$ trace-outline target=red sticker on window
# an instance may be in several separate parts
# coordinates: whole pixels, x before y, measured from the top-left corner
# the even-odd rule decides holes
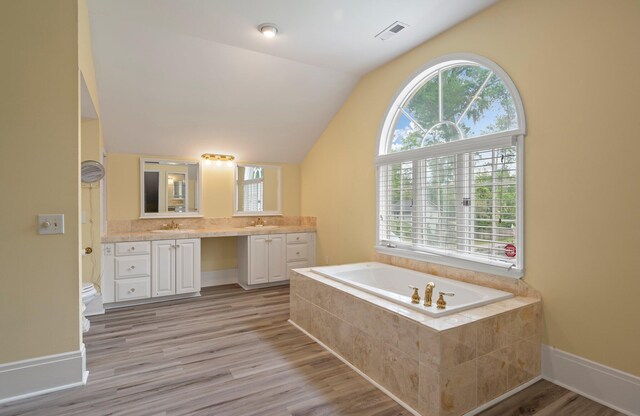
[[[507,244],[505,247],[505,255],[508,257],[515,257],[516,255],[516,246],[512,244]]]

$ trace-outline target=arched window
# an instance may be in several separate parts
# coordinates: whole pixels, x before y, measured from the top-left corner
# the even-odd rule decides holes
[[[442,58],[431,63],[401,89],[388,111],[381,130],[379,152],[376,162],[378,171],[378,251],[491,273],[519,277],[523,274],[522,237],[522,161],[525,124],[523,107],[516,88],[504,71],[491,61],[481,57],[456,55]]]

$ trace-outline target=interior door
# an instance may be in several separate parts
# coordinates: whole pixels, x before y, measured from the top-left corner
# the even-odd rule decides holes
[[[268,243],[269,236],[250,236],[250,251],[249,255],[250,261],[249,284],[260,284],[269,282],[269,261],[268,252],[269,250]]]
[[[156,241],[152,241],[152,268],[151,272],[152,288],[152,297],[172,295],[176,294],[175,287],[175,240],[160,240]]]
[[[195,292],[200,291],[200,239],[182,239],[176,241],[176,294]]]
[[[286,243],[284,234],[275,234],[268,236],[269,240],[268,246],[269,268],[269,276],[268,281],[271,282],[286,280],[287,279],[286,260],[285,251]]]

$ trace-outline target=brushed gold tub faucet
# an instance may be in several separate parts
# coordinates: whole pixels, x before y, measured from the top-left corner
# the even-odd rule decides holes
[[[424,301],[423,305],[426,306],[432,306],[432,299],[433,291],[435,287],[435,285],[433,282],[429,282],[426,286],[425,290]]]
[[[446,301],[444,300],[444,296],[452,296],[456,295],[452,292],[446,292],[440,291],[439,293],[439,297],[436,303],[438,309],[445,309],[446,307]]]
[[[407,286],[414,291],[411,297],[411,303],[414,304],[419,304],[421,299],[418,293],[419,288],[411,285]]]

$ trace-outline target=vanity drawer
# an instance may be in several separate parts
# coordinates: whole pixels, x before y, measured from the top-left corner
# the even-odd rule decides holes
[[[310,267],[310,264],[308,260],[304,260],[302,261],[298,261],[288,262],[286,266],[287,275],[287,279],[290,280],[290,274],[292,269],[306,268]]]
[[[286,240],[287,244],[304,243],[308,242],[308,234],[306,233],[294,233],[290,234],[287,234]]]
[[[292,261],[305,260],[308,258],[308,244],[292,244],[287,246],[286,251],[287,251],[286,258],[288,262]]]
[[[150,275],[150,255],[143,255],[141,256],[129,256],[120,258],[116,257],[115,259],[116,267],[116,279],[146,276]]]
[[[126,242],[116,243],[115,248],[116,256],[134,255],[145,254],[150,254],[150,241],[144,241],[142,242]]]
[[[150,280],[149,276],[144,278],[139,278],[116,281],[116,301],[123,301],[139,299],[150,298],[151,291],[150,290]]]

